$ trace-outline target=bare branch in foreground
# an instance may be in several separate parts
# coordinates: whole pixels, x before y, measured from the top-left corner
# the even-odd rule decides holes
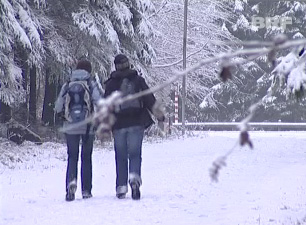
[[[214,182],[218,182],[218,180],[221,168],[226,166],[226,157],[224,156],[217,158],[213,163],[212,167],[209,170],[210,176],[212,181]]]
[[[220,170],[224,167],[226,166],[226,161],[228,157],[234,150],[238,143],[237,141],[236,143],[226,154],[222,156],[217,158],[213,163],[211,168],[209,169],[209,173],[210,177],[213,182],[218,182],[218,179],[220,174]]]
[[[107,121],[107,125],[111,123],[108,121],[113,121],[112,117],[108,118],[109,114],[113,114],[116,107],[125,102],[139,98],[148,94],[156,92],[166,87],[175,82],[187,74],[196,70],[204,65],[215,62],[219,61],[226,62],[233,58],[237,56],[247,56],[254,59],[263,55],[266,55],[274,49],[278,50],[296,46],[305,45],[306,43],[306,39],[299,39],[301,40],[283,41],[282,40],[281,44],[274,44],[273,47],[267,48],[243,49],[228,53],[224,53],[201,61],[197,64],[188,68],[183,71],[174,73],[176,74],[165,82],[161,84],[141,92],[123,97],[118,93],[110,96],[102,101],[101,105],[97,107],[97,110],[92,117],[80,123],[74,124],[68,127],[61,129],[62,132],[69,130],[84,124],[91,123],[97,126],[98,130],[103,133],[103,131],[110,126],[102,125]],[[242,121],[240,128],[241,131],[247,131],[247,124],[251,119],[256,109],[261,102],[260,101],[249,108],[251,112],[249,116]],[[235,66],[235,63],[230,64]],[[243,63],[241,62],[236,64]]]
[[[245,146],[243,145],[248,144],[250,148],[254,148],[252,143],[248,132],[248,128],[249,128],[248,124],[254,116],[257,110],[264,100],[262,98],[256,103],[250,106],[249,110],[250,114],[246,118],[242,120],[240,125],[238,126],[240,130],[240,138],[239,142],[240,146]],[[286,37],[282,36],[275,38],[274,46],[268,50],[268,59],[272,62],[272,66],[275,67],[275,58],[276,50],[286,47],[294,45],[291,40],[288,42]],[[232,153],[234,148],[235,148],[236,144],[231,150],[227,152],[227,154],[218,158],[213,162],[213,166],[209,171],[212,181],[216,182],[218,181],[218,177],[220,173],[220,169],[226,165],[226,160],[228,156]],[[303,52],[296,64],[292,64],[292,67],[287,69],[290,71],[300,63],[305,63],[304,57],[306,57]],[[273,96],[274,88],[269,88],[265,97],[269,98]],[[226,81],[226,80],[231,77],[227,74],[224,79],[224,73],[222,78]],[[299,40],[298,45],[302,45],[302,43],[305,43],[305,40]],[[273,72],[278,69],[276,67]],[[261,54],[258,54],[257,57]],[[279,78],[282,79],[283,77]]]

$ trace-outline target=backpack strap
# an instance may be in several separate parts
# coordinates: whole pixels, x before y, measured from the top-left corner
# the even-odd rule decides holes
[[[91,84],[95,81],[90,77],[87,79],[86,80],[87,84],[89,88],[89,92],[91,96],[92,95],[93,89],[93,84]]]
[[[86,80],[87,82],[87,84],[89,88],[88,92],[89,91],[90,98],[91,108],[91,113],[92,113],[94,108],[92,96],[94,87],[95,80],[91,77],[90,77]]]
[[[94,109],[92,97],[94,87],[95,83],[94,85],[95,80],[91,77],[90,76],[87,80],[86,79],[87,83],[89,90],[88,89],[90,97],[91,110],[90,114],[91,113],[95,110]],[[91,126],[92,128],[91,123],[88,123],[86,129],[85,137],[84,142],[88,142],[87,141],[89,138],[89,133]]]
[[[62,95],[63,98],[66,94],[67,95],[69,88],[69,86],[70,80],[67,81],[63,84],[66,85],[65,88],[65,90],[63,94]]]

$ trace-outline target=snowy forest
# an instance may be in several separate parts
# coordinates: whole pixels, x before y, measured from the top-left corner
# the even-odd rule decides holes
[[[5,124],[12,120],[29,127],[42,128],[54,128],[58,123],[54,110],[54,104],[60,88],[74,68],[78,59],[83,58],[89,59],[93,65],[93,73],[103,89],[104,84],[114,67],[113,62],[115,54],[124,53],[131,59],[133,65],[146,79],[151,87],[162,84],[182,70],[183,30],[184,1],[134,0],[127,1],[109,0],[70,1],[56,0],[49,1],[41,0],[1,0],[0,7],[1,42],[0,47],[0,95],[1,123]],[[239,50],[247,50],[242,54],[235,54],[231,57],[224,58],[220,57],[213,61],[190,71],[187,75],[186,97],[186,122],[223,122],[240,121],[249,114],[249,107],[260,101],[258,112],[251,121],[260,122],[264,121],[305,122],[303,94],[305,75],[305,63],[299,63],[304,58],[305,16],[306,3],[302,1],[266,1],[252,0],[208,1],[189,0],[188,5],[187,36],[187,68],[190,68],[204,60]],[[166,107],[167,116],[172,122],[174,117],[174,95],[177,90],[181,106],[181,78],[156,93]],[[293,22],[285,27],[277,26],[258,28],[251,23],[254,16],[283,18],[289,16]],[[278,49],[270,48],[277,45],[273,41],[278,34],[286,35],[285,45],[291,41],[301,41]],[[230,69],[230,79],[222,80],[220,76],[222,68]],[[268,54],[244,54],[254,47]],[[182,112],[179,106],[179,118]]]

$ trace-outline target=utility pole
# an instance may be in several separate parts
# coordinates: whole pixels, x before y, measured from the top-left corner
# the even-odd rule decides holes
[[[183,42],[183,70],[187,69],[186,68],[187,47],[187,23],[188,5],[188,0],[185,0],[184,5],[184,23]],[[185,135],[186,128],[185,123],[185,116],[186,98],[186,78],[187,74],[183,76],[182,89],[182,134]]]

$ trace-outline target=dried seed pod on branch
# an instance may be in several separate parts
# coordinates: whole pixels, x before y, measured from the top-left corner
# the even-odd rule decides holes
[[[229,79],[232,79],[231,67],[229,66],[224,66],[221,71],[219,76],[223,82],[225,82]]]
[[[248,144],[250,148],[253,148],[253,145],[249,137],[249,135],[247,131],[244,131],[240,133],[240,145],[243,146],[246,144]]]
[[[93,121],[92,119],[93,126],[97,128],[96,133],[99,139],[103,140],[104,139],[110,136],[110,132],[116,120],[114,113],[116,106],[117,105],[118,105],[122,95],[120,92],[115,92],[105,99],[101,99],[98,103],[97,107],[96,112],[93,117]]]
[[[221,168],[226,166],[226,156],[223,156],[218,158],[213,162],[212,169],[211,167],[209,171],[211,179],[214,182],[218,182],[218,178],[220,173]]]

